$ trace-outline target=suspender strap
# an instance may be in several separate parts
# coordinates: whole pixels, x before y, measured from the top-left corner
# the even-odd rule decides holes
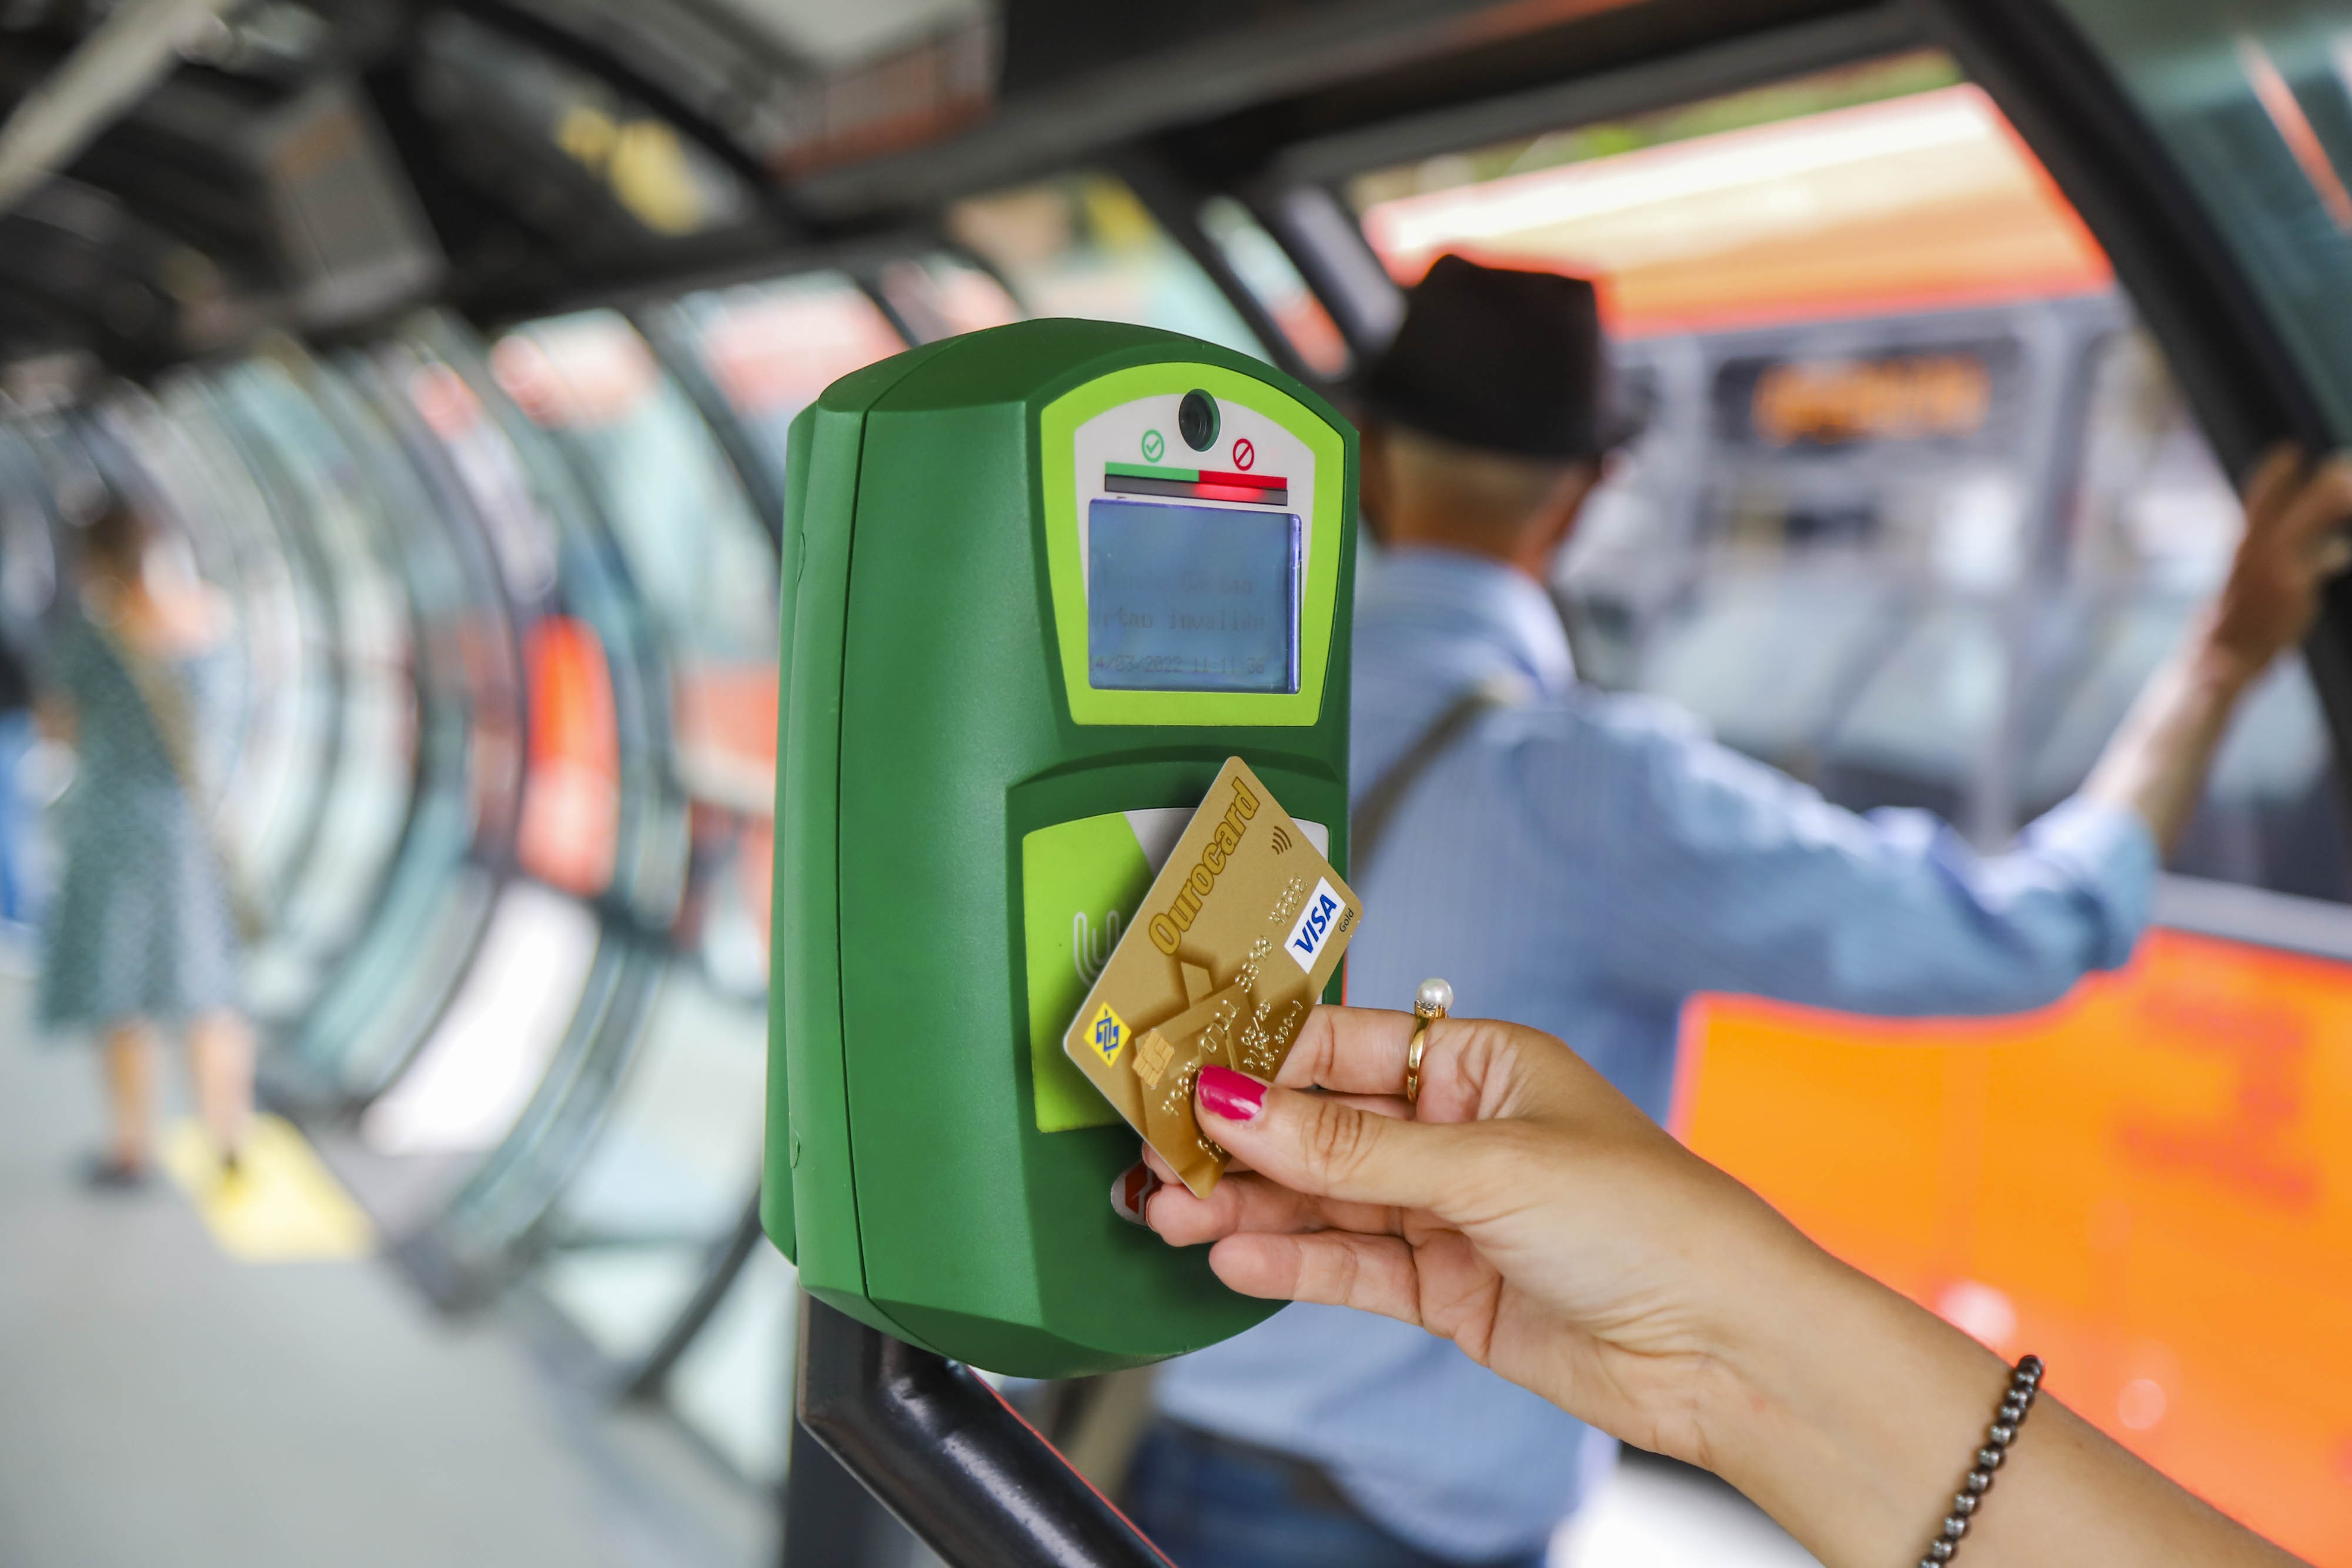
[[[1488,712],[1522,706],[1528,696],[1524,683],[1513,675],[1490,676],[1460,694],[1365,792],[1351,813],[1349,878],[1360,886],[1399,809],[1423,775]]]

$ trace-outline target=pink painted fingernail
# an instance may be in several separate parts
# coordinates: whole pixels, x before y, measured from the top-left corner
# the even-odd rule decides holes
[[[1115,1178],[1110,1189],[1111,1205],[1121,1218],[1139,1226],[1147,1225],[1146,1210],[1150,1199],[1162,1184],[1143,1161],[1138,1161]]]
[[[1262,1109],[1267,1085],[1241,1072],[1218,1065],[1208,1065],[1202,1070],[1198,1082],[1199,1107],[1227,1121],[1244,1122],[1253,1121]]]

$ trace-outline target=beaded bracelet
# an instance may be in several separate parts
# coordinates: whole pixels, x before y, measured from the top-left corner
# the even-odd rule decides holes
[[[1951,1561],[1976,1512],[1990,1486],[2034,1399],[2043,1371],[2043,1362],[2031,1354],[2018,1362],[1987,1437],[1987,1445],[1976,1453],[1976,1462],[1953,1501],[1952,1510],[1918,1564],[1918,1568],[1941,1568]]]

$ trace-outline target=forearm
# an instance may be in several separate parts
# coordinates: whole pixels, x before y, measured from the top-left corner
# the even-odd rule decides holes
[[[2260,669],[2215,647],[2208,637],[2194,636],[2152,676],[2103,753],[2081,792],[2085,797],[2134,810],[2147,823],[2161,851],[2168,852],[2184,834],[2236,704]]]
[[[1887,1568],[1918,1562],[1951,1509],[2008,1381],[2008,1368],[1990,1352],[1922,1309],[1818,1253],[1795,1266],[1782,1291],[1756,1291],[1754,1301],[1773,1302],[1770,1321],[1732,1344],[1708,1402],[1709,1462],[1780,1521],[1829,1568]],[[2045,1392],[2035,1402],[1960,1546],[1958,1560],[1971,1568],[2074,1568],[2090,1562],[2202,1568],[2280,1568],[2295,1561],[2208,1508],[2102,1435]]]

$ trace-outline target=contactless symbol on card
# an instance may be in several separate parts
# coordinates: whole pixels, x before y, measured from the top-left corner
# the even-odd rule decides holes
[[[1224,765],[1112,954],[1065,1038],[1065,1053],[1198,1195],[1211,1191],[1227,1162],[1223,1152],[1200,1135],[1191,1097],[1201,1067],[1213,1062],[1270,1079],[1280,1067],[1361,917],[1354,895],[1246,765],[1234,758]],[[1269,964],[1277,945],[1291,962]]]

